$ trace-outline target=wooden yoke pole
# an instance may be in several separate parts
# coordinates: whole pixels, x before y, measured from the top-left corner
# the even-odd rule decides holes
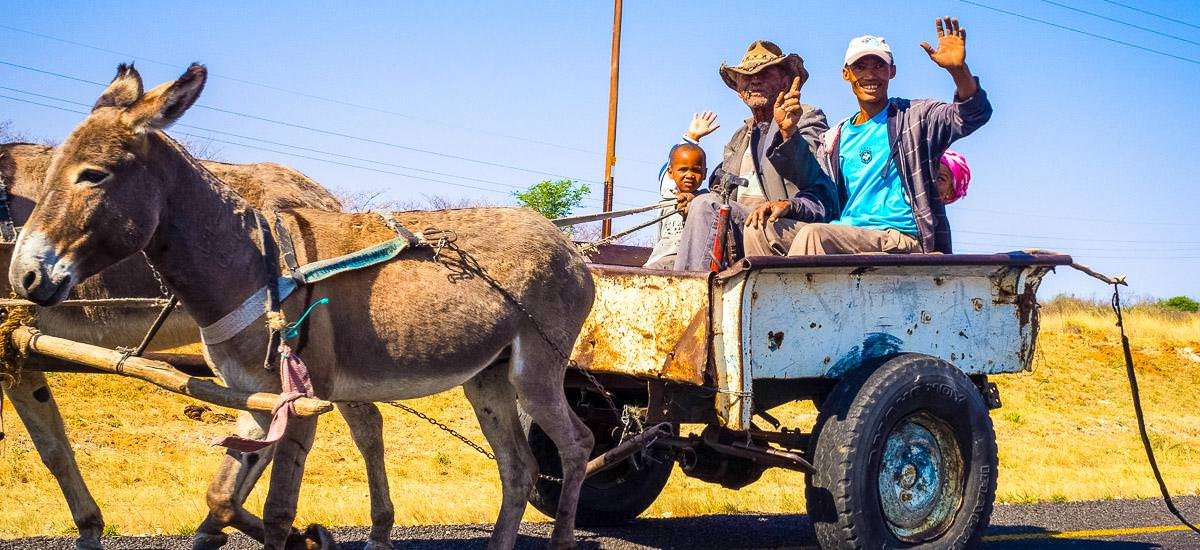
[[[612,175],[612,168],[616,161],[615,156],[615,147],[617,116],[620,43],[622,8],[622,0],[614,0],[614,15],[610,81],[610,93],[607,141],[605,161],[604,191],[603,198],[603,212],[612,212],[614,183]],[[607,219],[602,222],[602,239],[611,236],[612,224],[611,219]]]
[[[144,380],[164,389],[224,407],[245,410],[271,412],[279,400],[279,395],[268,393],[253,393],[231,389],[207,380],[186,375],[166,363],[137,357],[129,357],[117,367],[122,356],[121,352],[35,332],[29,327],[20,327],[13,331],[11,338],[14,347],[24,353],[35,353],[95,368],[106,372],[125,375]],[[294,402],[294,410],[300,416],[312,416],[331,411],[334,405],[328,401],[301,397]]]

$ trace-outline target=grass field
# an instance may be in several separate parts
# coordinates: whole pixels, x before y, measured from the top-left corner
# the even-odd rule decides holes
[[[1014,502],[1150,497],[1158,494],[1139,441],[1111,311],[1070,299],[1056,299],[1046,307],[1033,372],[995,377],[1005,406],[992,412],[1000,447],[999,501]],[[232,424],[220,410],[194,421],[183,413],[194,402],[150,386],[112,376],[58,374],[51,377],[52,388],[60,405],[83,472],[113,534],[190,534],[204,514],[203,492],[222,452],[208,445],[211,438],[231,432]],[[1200,315],[1170,312],[1151,307],[1136,307],[1126,316],[1151,438],[1170,487],[1176,494],[1200,494]],[[488,460],[429,425],[398,410],[384,406],[389,471],[397,524],[492,522],[500,502],[498,475]],[[8,438],[0,446],[0,537],[72,533],[74,527],[55,481],[40,462],[17,417],[7,403],[3,414]],[[298,524],[362,525],[370,523],[363,465],[339,415],[323,416],[302,489]],[[684,477],[677,470],[664,493],[645,515],[658,517],[737,512],[804,512],[802,474],[769,470],[759,482],[737,492]],[[473,415],[459,390],[408,403],[482,443]],[[808,404],[796,404],[772,412],[789,426],[810,427],[816,413]],[[259,488],[250,496],[250,509],[260,508],[264,492]],[[546,519],[530,507],[527,519]]]

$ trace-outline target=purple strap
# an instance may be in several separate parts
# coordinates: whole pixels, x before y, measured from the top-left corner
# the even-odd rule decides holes
[[[278,349],[280,356],[280,373],[283,392],[273,411],[273,417],[266,438],[262,440],[255,440],[234,436],[227,436],[215,440],[212,444],[243,452],[256,452],[278,441],[285,432],[289,416],[295,415],[294,401],[302,397],[313,397],[313,391],[308,370],[301,359],[285,343],[281,343]]]

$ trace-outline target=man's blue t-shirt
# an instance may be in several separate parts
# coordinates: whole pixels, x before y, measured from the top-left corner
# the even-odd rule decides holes
[[[894,161],[890,161],[891,153],[887,125],[887,108],[863,124],[853,124],[852,119],[842,124],[839,148],[839,161],[849,197],[840,218],[830,223],[879,230],[894,229],[916,238],[918,232],[912,208],[905,194],[899,172]]]

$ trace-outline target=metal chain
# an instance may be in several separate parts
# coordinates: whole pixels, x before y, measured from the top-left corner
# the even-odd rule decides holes
[[[152,263],[144,250],[141,252],[146,264],[149,268],[153,277],[158,284],[161,296],[166,298],[170,298],[171,294],[164,281],[161,275]]]
[[[399,402],[389,401],[385,404],[387,404],[405,411],[445,431],[488,458],[494,461],[495,457],[492,453],[448,426],[430,417],[419,411]]]
[[[549,346],[563,359],[567,362],[567,366],[580,372],[588,381],[604,398],[615,417],[620,418],[621,412],[609,393],[594,375],[584,369],[556,344],[529,310],[495,279],[488,274],[485,268],[454,242],[450,241],[446,243],[438,243],[458,254],[464,266],[464,270],[469,269],[479,274],[482,279],[499,292],[523,314],[529,319],[538,333]]]
[[[399,402],[390,401],[384,403],[405,411],[448,433],[476,451],[493,461],[496,461],[496,457],[489,451],[452,428],[421,412]],[[539,478],[549,481],[561,483],[563,479],[539,473]]]

